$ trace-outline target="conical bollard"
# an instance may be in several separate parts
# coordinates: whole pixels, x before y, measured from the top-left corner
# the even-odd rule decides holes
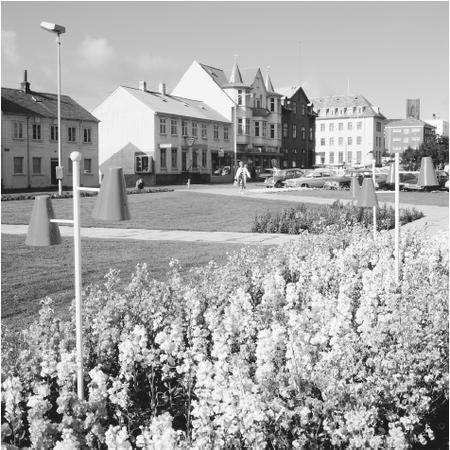
[[[55,218],[50,196],[46,195],[35,197],[31,218],[25,243],[32,246],[46,246],[61,244],[61,236],[57,223],[50,222],[50,220]]]
[[[352,177],[351,179],[351,183],[350,188],[351,196],[352,200],[357,200],[359,193],[361,188],[360,187],[359,182],[357,177]]]
[[[421,162],[421,166],[417,184],[424,187],[438,186],[439,185],[433,163],[431,157],[423,157]]]
[[[389,169],[388,175],[386,181],[387,184],[395,184],[395,169],[394,164],[390,164]]]
[[[92,218],[103,220],[116,221],[129,220],[130,216],[128,207],[126,187],[122,168],[118,167],[111,167],[105,176],[99,192],[96,204],[92,213]]]
[[[372,178],[364,178],[363,182],[357,201],[357,207],[378,207],[378,203]]]

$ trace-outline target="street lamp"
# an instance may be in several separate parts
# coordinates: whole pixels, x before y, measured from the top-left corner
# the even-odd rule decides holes
[[[65,27],[57,24],[46,22],[41,22],[40,26],[47,31],[54,33],[56,33],[57,55],[57,95],[58,135],[58,166],[56,169],[56,176],[58,180],[58,193],[60,197],[62,194],[62,185],[63,173],[62,158],[61,115],[61,73],[60,50],[61,43],[60,40],[60,35],[65,33]]]
[[[80,165],[82,157],[80,152],[76,151],[69,154],[73,164],[73,219],[55,219],[49,195],[36,196],[25,242],[29,246],[45,246],[61,244],[61,238],[58,223],[73,225],[74,247],[75,303],[76,309],[75,313],[76,333],[77,371],[77,391],[79,399],[84,399],[83,363],[82,342],[82,303],[81,292],[82,286],[80,208],[80,192],[98,192],[97,200],[91,216],[96,219],[114,221],[130,219],[125,182],[122,168],[112,166],[107,172],[100,188],[80,187]]]

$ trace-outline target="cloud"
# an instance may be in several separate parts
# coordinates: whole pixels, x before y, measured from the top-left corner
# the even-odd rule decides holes
[[[2,58],[4,58],[3,63],[18,63],[19,59],[16,42],[16,32],[10,31],[2,30],[1,35],[1,46]]]
[[[83,62],[92,68],[99,69],[105,66],[116,58],[116,52],[112,46],[108,44],[107,40],[104,38],[94,38],[87,35],[78,50],[78,53],[83,60]]]
[[[138,68],[143,71],[158,70],[174,70],[177,68],[177,64],[175,60],[168,58],[157,56],[152,56],[146,52],[140,52],[134,62]]]

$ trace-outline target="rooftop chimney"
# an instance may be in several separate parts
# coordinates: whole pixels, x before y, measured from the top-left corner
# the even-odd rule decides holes
[[[166,95],[166,84],[164,83],[160,83],[159,86],[159,93],[163,95]]]
[[[25,70],[24,73],[24,81],[20,84],[22,92],[29,93],[30,91],[30,84],[27,80],[27,70]]]
[[[147,85],[146,81],[139,81],[139,89],[143,91],[147,91]]]

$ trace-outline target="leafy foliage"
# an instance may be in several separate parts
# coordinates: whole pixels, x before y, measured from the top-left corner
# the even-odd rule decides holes
[[[8,335],[3,329],[2,400],[2,435],[7,444],[40,448],[198,448],[407,448],[417,443],[437,442],[440,437],[440,409],[448,408],[448,249],[436,238],[429,238],[421,232],[402,233],[401,276],[399,286],[394,281],[393,239],[390,233],[382,233],[375,242],[366,228],[356,228],[317,235],[303,233],[293,239],[291,244],[274,250],[245,248],[231,255],[223,267],[213,263],[182,275],[176,261],[171,264],[166,283],[153,280],[146,266],[139,266],[127,288],[119,288],[117,272],[109,272],[103,285],[90,287],[84,294],[84,340],[86,401],[77,399],[75,377],[74,322],[55,320],[51,299],[44,302],[38,319],[32,327],[20,335]]]
[[[402,153],[402,164],[409,170],[420,170],[421,161],[422,157],[431,156],[434,164],[437,168],[442,164],[449,164],[449,142],[447,136],[433,136],[420,145],[419,149],[415,149],[409,148]]]

